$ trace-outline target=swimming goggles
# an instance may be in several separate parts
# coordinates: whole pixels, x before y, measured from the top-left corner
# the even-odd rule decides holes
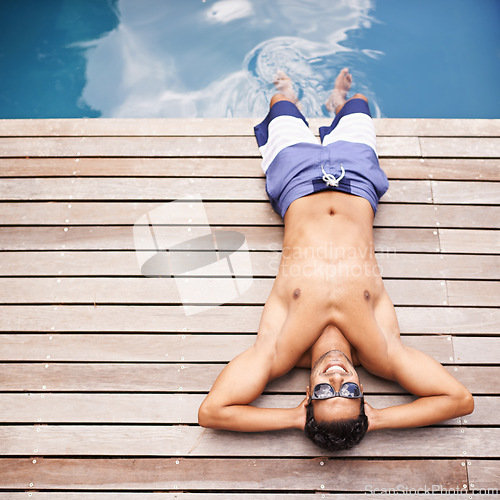
[[[345,398],[354,399],[362,398],[363,394],[358,384],[351,382],[345,382],[340,388],[339,392],[335,391],[335,390],[330,384],[326,383],[321,383],[315,386],[312,393],[311,398],[313,400],[321,400],[328,399],[336,397],[341,397]]]

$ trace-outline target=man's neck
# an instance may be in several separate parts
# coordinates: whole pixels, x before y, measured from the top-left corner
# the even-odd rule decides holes
[[[328,351],[337,350],[341,351],[352,363],[352,357],[351,346],[340,330],[332,325],[328,325],[312,347],[311,352],[311,368],[313,367],[318,359]]]

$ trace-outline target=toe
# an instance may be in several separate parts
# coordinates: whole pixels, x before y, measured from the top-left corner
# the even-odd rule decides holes
[[[284,71],[280,70],[277,70],[274,76],[274,82],[276,82],[282,80],[289,79],[289,78]]]

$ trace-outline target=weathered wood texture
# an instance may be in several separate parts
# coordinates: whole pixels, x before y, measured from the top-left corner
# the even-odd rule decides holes
[[[409,493],[420,490],[419,488],[407,489],[403,486],[391,489],[383,488],[373,488],[373,494],[369,493],[308,493],[259,493],[253,492],[249,494],[229,493],[192,493],[180,492],[176,489],[171,493],[136,493],[124,492],[100,493],[97,498],[104,500],[239,500],[249,498],[257,500],[297,500],[315,500],[324,498],[334,500],[380,500],[382,495],[405,494],[405,499],[412,500],[421,500],[423,494],[439,494],[439,499],[448,500],[453,500],[457,498],[457,494],[466,494],[467,488],[463,486],[457,489],[446,488],[434,485],[427,488],[420,488],[421,493]],[[29,490],[30,498],[48,500],[96,500],[96,493],[74,492],[66,492],[62,493],[53,491],[47,492]],[[0,493],[0,500],[16,500],[26,498],[26,493],[13,492],[5,493]],[[491,500],[494,489],[489,493],[475,493],[463,498],[472,498],[476,500]]]
[[[24,498],[91,500],[181,500],[304,499],[369,500],[396,493],[413,500],[434,492],[445,498],[493,499],[500,489],[500,399],[497,381],[500,375],[500,237],[500,120],[375,119],[381,165],[390,179],[390,189],[382,200],[374,223],[377,260],[389,294],[396,307],[404,343],[429,353],[475,394],[475,413],[428,428],[371,433],[354,449],[336,454],[320,451],[297,431],[249,434],[204,430],[197,425],[197,408],[225,364],[254,341],[263,305],[271,288],[281,256],[283,223],[268,203],[253,130],[254,119],[100,120],[0,120],[0,483],[0,500]],[[188,299],[178,281],[187,277],[165,268],[160,277],[144,277],[140,267],[166,238],[179,244],[177,256],[194,258],[190,240],[209,231],[239,234],[240,239],[228,239],[223,249],[236,259],[248,254],[248,264],[235,281],[238,293],[229,299],[224,293],[233,274],[201,272],[184,282],[199,292]],[[300,402],[308,382],[308,370],[297,369],[270,383],[255,405],[292,407]],[[401,386],[360,370],[367,401],[377,408],[413,399]],[[156,240],[144,237],[147,217],[186,196],[163,223],[152,222]],[[199,262],[210,258],[213,243],[203,238],[196,247]],[[207,219],[192,219],[201,206]],[[311,120],[313,130],[327,121]]]
[[[369,493],[308,493],[243,493],[193,493],[179,492],[174,483],[174,493],[144,493],[124,492],[100,493],[96,498],[96,493],[74,492],[63,492],[49,491],[49,492],[30,490],[28,496],[36,500],[94,500],[98,498],[102,500],[238,500],[250,498],[254,500],[291,500],[315,500],[324,498],[334,500],[381,500],[381,495],[405,494],[405,499],[412,500],[422,500],[422,494],[439,494],[439,499],[448,500],[455,500],[462,491],[466,494],[468,488],[450,489],[445,490],[438,485],[434,485],[434,490],[430,486],[426,489],[422,486],[420,494],[409,492],[418,491],[418,488],[407,489],[403,487],[391,489],[373,488],[373,494]],[[13,491],[8,493],[0,493],[0,500],[17,500],[26,498],[27,494]],[[493,493],[474,493],[473,500],[490,500]],[[472,498],[470,495],[463,498]]]
[[[367,492],[389,486],[395,488],[402,479],[409,476],[408,488],[419,488],[417,471],[421,472],[425,470],[429,479],[444,486],[462,489],[466,479],[466,470],[459,460],[430,460],[426,462],[386,460],[367,461],[331,460],[319,458],[309,459],[212,459],[172,458],[168,459],[146,458],[137,460],[123,459],[104,459],[92,461],[81,459],[70,459],[66,460],[42,458],[35,464],[28,460],[10,459],[0,459],[5,481],[12,488],[24,487],[23,480],[27,473],[32,476],[32,482],[40,488],[63,488],[82,489],[82,483],[94,485],[108,490],[119,489],[129,490],[142,489],[142,484],[148,484],[149,489],[166,490],[226,489],[230,485],[233,489],[246,490],[274,490],[281,492],[288,490],[315,490],[352,491],[354,486],[350,478],[352,473],[362,475],[366,480]],[[234,471],[234,478],[230,483],[220,472],[224,469]]]

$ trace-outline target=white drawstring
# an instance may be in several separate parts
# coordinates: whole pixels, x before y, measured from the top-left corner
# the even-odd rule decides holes
[[[327,185],[328,186],[334,187],[338,187],[340,180],[344,177],[345,173],[345,171],[342,165],[343,164],[340,165],[341,169],[341,175],[337,178],[333,175],[325,172],[323,165],[321,165],[322,171],[324,175],[323,175],[322,179]]]

